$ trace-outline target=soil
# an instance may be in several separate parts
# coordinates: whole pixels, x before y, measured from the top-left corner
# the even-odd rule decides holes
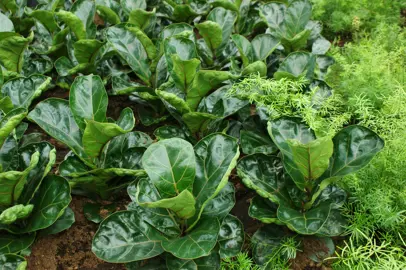
[[[38,238],[32,247],[32,254],[27,258],[28,264],[28,270],[125,270],[124,265],[107,263],[99,259],[92,253],[91,248],[92,239],[99,225],[87,220],[83,213],[83,205],[90,200],[83,197],[73,196],[70,206],[74,212],[76,221],[71,228],[58,234]],[[127,202],[121,201],[120,206],[127,204]]]

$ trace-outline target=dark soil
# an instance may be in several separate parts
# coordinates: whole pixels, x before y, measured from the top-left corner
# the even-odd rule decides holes
[[[320,263],[316,263],[309,258],[310,255],[321,251],[328,254],[329,250],[324,243],[315,238],[309,237],[304,237],[302,241],[302,248],[303,252],[299,252],[294,260],[291,261],[291,270],[326,270],[331,268],[326,265]]]
[[[38,238],[32,247],[32,254],[27,258],[29,270],[92,270],[125,270],[124,265],[107,263],[99,259],[92,253],[91,248],[92,239],[99,225],[87,220],[83,213],[83,205],[91,200],[82,197],[73,196],[70,206],[74,212],[76,221],[71,228],[58,234]],[[121,205],[127,204],[122,201]]]

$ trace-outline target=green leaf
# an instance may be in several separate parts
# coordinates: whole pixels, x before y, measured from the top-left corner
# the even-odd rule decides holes
[[[59,28],[54,18],[54,11],[44,10],[32,10],[31,12],[27,12],[27,9],[25,9],[25,12],[28,16],[37,20],[46,27],[46,28],[50,33],[54,33],[55,31],[59,30]]]
[[[31,246],[35,239],[35,235],[34,233],[30,234],[22,234],[16,235],[8,233],[1,233],[0,236],[0,253],[2,254],[13,253],[17,253]]]
[[[187,190],[183,190],[180,194],[175,197],[160,200],[156,201],[151,198],[150,194],[154,192],[148,180],[149,179],[142,179],[138,182],[137,191],[137,202],[140,206],[144,207],[153,208],[163,208],[168,209],[174,212],[179,218],[183,219],[187,219],[191,217],[195,214],[195,200],[192,193]]]
[[[199,132],[203,132],[207,131],[208,126],[212,121],[221,118],[217,116],[212,114],[199,112],[191,112],[184,114],[182,117],[183,122],[184,122],[190,131],[190,132],[194,133]]]
[[[384,141],[375,133],[367,128],[354,125],[343,129],[335,135],[333,139],[334,147],[333,155],[330,161],[330,165],[323,178],[328,178],[338,176],[343,176],[354,172],[366,166],[369,162],[384,146]]]
[[[196,259],[204,256],[208,256],[212,250],[216,245],[220,229],[220,224],[217,218],[204,218],[199,221],[198,226],[184,236],[179,238],[170,239],[166,239],[162,241],[162,246],[164,250],[181,259]]]
[[[173,64],[173,68],[170,74],[175,84],[178,88],[183,90],[185,93],[191,84],[196,74],[196,73],[200,66],[200,62],[199,60],[194,58],[189,60],[183,60],[177,55],[172,54],[174,55],[171,55],[171,59]]]
[[[256,154],[252,155],[248,155],[240,160],[237,167],[237,173],[247,187],[255,190],[260,196],[270,200],[277,204],[281,201],[290,201],[290,197],[285,187],[286,185],[286,180],[283,173],[283,167],[280,158],[274,156],[270,156],[262,154]]]
[[[267,199],[265,199],[259,196],[256,196],[251,200],[250,205],[248,212],[249,216],[262,222],[263,223],[269,224],[273,223],[278,224],[283,224],[278,220],[277,215],[277,208],[278,206],[274,203]]]
[[[252,62],[254,57],[253,52],[253,47],[248,39],[241,35],[235,34],[231,36],[234,43],[235,43],[240,54],[241,58],[243,62],[243,66],[246,67]]]
[[[0,190],[2,195],[0,198],[0,205],[4,206],[8,206],[12,204],[17,201],[21,194],[25,184],[26,184],[28,173],[37,165],[39,158],[39,152],[35,152],[31,157],[29,165],[24,171],[12,171],[4,172],[0,173]]]
[[[312,7],[310,3],[306,1],[297,1],[290,4],[285,13],[284,20],[282,28],[284,28],[285,32],[285,36],[289,37],[293,37],[295,36],[304,30],[307,24],[311,17],[312,11]]]
[[[251,43],[253,49],[254,59],[258,61],[263,61],[279,46],[280,42],[274,37],[270,34],[262,34],[258,35],[253,39]]]
[[[274,31],[274,32],[280,36],[282,31],[281,26],[284,20],[286,9],[286,5],[282,3],[269,3],[262,5],[260,8],[260,13],[261,17],[265,20],[268,25],[268,27]]]
[[[114,49],[128,64],[141,80],[142,80],[149,85],[149,79],[151,76],[151,72],[149,68],[148,57],[147,53],[143,45],[136,35],[129,30],[122,27],[109,27],[106,32],[106,37],[108,41]]]
[[[250,74],[257,74],[262,77],[265,77],[267,73],[267,67],[265,63],[261,61],[257,61],[250,64],[243,69],[242,74],[244,76],[246,76]]]
[[[293,159],[293,155],[290,147],[287,140],[294,139],[302,143],[302,144],[306,144],[316,139],[314,132],[309,129],[305,124],[301,123],[301,119],[296,118],[283,117],[274,121],[268,122],[268,131],[274,142],[283,154],[283,158],[284,166],[286,171],[292,178],[295,183],[299,189],[304,190],[306,185],[306,180],[303,175],[299,170]]]
[[[227,215],[222,222],[219,235],[218,242],[220,249],[219,253],[222,259],[227,258],[233,257],[240,253],[244,243],[245,235],[243,225],[239,219],[231,215]]]
[[[83,63],[76,65],[73,64],[71,60],[64,56],[63,56],[59,58],[54,62],[54,64],[55,68],[59,76],[63,77],[76,74],[80,72],[88,69],[91,68],[90,64],[88,63]]]
[[[196,48],[194,41],[190,40],[189,37],[182,35],[176,35],[178,36],[173,36],[164,40],[164,50],[168,68],[168,71],[171,72],[173,68],[172,57],[174,54],[178,56],[180,60],[187,61],[185,60],[190,60],[197,57],[197,53]]]
[[[207,70],[201,70],[197,72],[197,73],[190,88],[187,93],[187,97],[186,101],[189,106],[192,110],[196,109],[202,98],[213,89],[221,85],[220,84],[229,79],[234,78],[232,74],[227,71]]]
[[[199,34],[204,38],[204,40],[209,48],[212,52],[216,50],[222,43],[222,30],[221,26],[217,23],[212,21],[204,21],[203,23],[197,24],[195,25],[198,30],[199,30]]]
[[[243,153],[247,155],[252,154],[261,153],[266,154],[270,154],[275,153],[278,149],[276,146],[268,136],[257,132],[254,132],[245,130],[241,130],[240,135],[240,142],[242,150]]]
[[[122,263],[134,261],[143,260],[157,256],[164,252],[160,242],[165,238],[153,226],[147,223],[143,216],[138,214],[137,211],[121,211],[111,215],[102,222],[93,239],[92,246],[93,253],[99,258],[107,262]],[[117,230],[117,228],[124,228],[121,230]]]
[[[128,22],[135,25],[142,30],[144,30],[150,23],[152,18],[156,16],[155,9],[152,11],[148,11],[141,9],[136,9],[131,11]]]
[[[108,100],[107,93],[104,87],[102,79],[97,75],[89,75],[87,76],[80,76],[76,77],[71,87],[69,98],[69,105],[72,112],[74,118],[77,124],[81,130],[85,130],[86,126],[86,120],[92,120],[96,122],[106,122],[106,113],[108,104]]]
[[[27,78],[16,78],[8,81],[2,86],[1,91],[3,96],[9,96],[15,109],[20,107],[28,109],[34,99],[38,97],[46,90],[48,86],[51,82],[51,78],[41,75],[33,75]]]
[[[14,223],[16,220],[26,218],[31,214],[34,207],[34,205],[30,204],[31,205],[26,205],[18,204],[4,210],[0,215],[0,224],[8,225]]]
[[[3,117],[0,121],[0,145],[1,147],[4,143],[6,139],[11,133],[21,122],[25,117],[27,113],[25,109],[21,108],[17,108],[12,110]]]
[[[18,232],[32,232],[47,228],[53,224],[63,215],[65,210],[71,202],[71,190],[67,181],[61,177],[53,175],[48,175],[43,181],[37,193],[31,202],[34,206],[34,209],[27,221],[26,226]]]
[[[0,39],[0,62],[8,71],[20,73],[22,69],[24,61],[24,53],[28,47],[29,43],[31,43],[34,36],[32,31],[26,39],[22,36],[12,36],[5,38]]]
[[[2,269],[6,269],[25,270],[27,266],[27,263],[24,257],[18,255],[12,254],[0,254],[0,268]]]
[[[59,10],[56,14],[58,18],[64,22],[71,30],[75,35],[78,40],[87,38],[87,34],[85,26],[79,17],[78,17],[74,14],[70,12],[62,10]]]
[[[221,220],[228,215],[235,204],[235,193],[234,186],[232,183],[228,182],[224,188],[217,194],[218,195],[211,200],[210,200],[204,209],[202,213],[202,217],[216,217],[220,220]]]
[[[220,265],[221,261],[218,251],[212,250],[210,255],[202,257],[192,260],[185,260],[177,258],[168,253],[166,257],[166,262],[165,269],[170,270],[216,270],[220,269]]]
[[[115,137],[106,144],[101,153],[99,161],[99,168],[120,168],[137,169],[141,169],[141,157],[143,153],[148,146],[152,144],[152,139],[146,134],[138,131],[134,131],[121,135]],[[133,159],[136,155],[137,160]],[[139,151],[140,155],[137,154]],[[138,157],[140,158],[138,161]]]
[[[134,182],[128,186],[127,191],[129,195],[133,202],[128,205],[127,208],[129,210],[137,211],[139,215],[143,217],[144,220],[164,235],[170,237],[179,237],[181,233],[180,227],[175,218],[172,214],[168,209],[160,208],[145,208],[138,205],[137,200],[137,184]],[[150,201],[157,201],[161,200],[161,196],[156,189],[149,180],[148,181],[150,186],[149,190],[152,191],[148,194]]]
[[[163,140],[151,145],[145,152],[142,160],[143,166],[152,182],[156,187],[163,198],[170,198],[175,196],[186,190],[191,190],[195,176],[195,164],[196,164],[193,147],[190,143],[184,140],[176,138]]]
[[[73,44],[74,50],[74,55],[76,59],[80,64],[85,63],[89,63],[94,64],[95,61],[99,51],[104,44],[104,43],[99,41],[95,39],[81,39]]]
[[[237,12],[222,8],[223,7],[217,7],[213,9],[212,10],[207,17],[207,20],[215,22],[219,25],[222,30],[222,40],[221,45],[217,48],[217,52],[218,52],[223,49],[228,42],[234,28],[234,24],[236,21],[238,16]]]
[[[97,122],[93,120],[86,120],[86,127],[83,136],[83,144],[85,153],[91,157],[98,157],[104,145],[110,140],[116,136],[130,132],[134,128],[135,122],[133,112],[130,108],[126,108],[121,112],[120,117],[117,121],[117,124],[113,123],[103,123]]]
[[[39,103],[28,115],[29,120],[33,121],[41,127],[44,131],[57,140],[65,144],[88,165],[93,164],[89,162],[89,157],[85,152],[82,143],[82,133],[75,121],[72,113],[69,107],[69,101],[55,98],[51,98]]]
[[[177,110],[180,114],[184,114],[191,111],[191,110],[188,104],[182,99],[175,94],[174,93],[170,93],[166,91],[156,90],[156,94],[163,100],[167,102]]]
[[[147,4],[145,0],[131,1],[133,0],[120,0],[120,4],[123,10],[126,14],[130,14],[132,10],[141,9],[145,10],[147,8]]]
[[[154,132],[154,136],[159,140],[174,138],[180,138],[186,140],[187,138],[185,133],[182,128],[175,126],[167,125],[157,128]]]
[[[14,32],[14,26],[12,22],[7,16],[2,13],[0,13],[0,32]]]
[[[310,53],[304,52],[296,52],[288,55],[288,56],[280,65],[278,71],[274,73],[274,78],[278,80],[284,78],[295,80],[301,77],[305,77],[310,80],[313,78],[314,71],[316,63],[316,57]]]
[[[179,21],[190,21],[190,20],[198,15],[191,7],[190,5],[185,4],[175,5],[173,12],[173,16],[174,20]]]
[[[216,133],[205,137],[196,144],[194,148],[196,155],[196,175],[192,190],[196,200],[196,207],[198,210],[196,214],[192,219],[193,224],[187,230],[191,230],[198,222],[205,208],[213,198],[215,198],[226,185],[227,184],[229,175],[236,165],[239,154],[237,139],[220,133]]]
[[[296,140],[288,140],[287,143],[291,149],[293,161],[297,168],[303,176],[307,182],[310,181],[315,180],[321,176],[326,170],[329,166],[329,160],[333,152],[333,143],[331,139],[327,137],[323,137],[310,142],[305,144],[303,144]]]
[[[157,52],[156,48],[154,44],[151,40],[140,28],[136,27],[127,27],[127,29],[131,31],[138,39],[142,44],[148,56],[148,58],[152,60],[156,58],[157,54]]]
[[[96,8],[97,12],[103,20],[108,22],[113,25],[121,23],[120,17],[117,14],[117,13],[110,8],[106,6],[100,5],[96,5]]]
[[[19,203],[26,204],[30,203],[36,192],[40,187],[41,183],[43,179],[51,170],[56,160],[56,149],[52,145],[47,142],[40,142],[38,143],[32,143],[20,148],[19,151],[20,158],[19,163],[19,167],[23,169],[28,169],[31,164],[31,158],[37,151],[39,154],[39,158],[38,162],[35,167],[31,169],[27,177],[27,181],[21,194],[18,200]]]
[[[76,0],[69,11],[71,12],[80,19],[86,31],[86,37],[89,38],[94,38],[96,35],[96,26],[94,22],[94,18],[96,13],[96,9],[95,2],[90,0]],[[72,31],[76,31],[75,30],[71,28],[69,24],[68,25]],[[82,39],[80,38],[78,37],[78,39]]]
[[[75,218],[73,210],[71,208],[67,207],[61,216],[57,219],[55,223],[54,223],[49,227],[43,230],[41,230],[41,235],[47,235],[56,234],[65,230],[69,229],[75,221]]]
[[[160,34],[160,39],[163,40],[167,39],[168,38],[179,34],[183,32],[193,32],[193,30],[194,28],[190,25],[186,23],[174,23],[165,27]]]

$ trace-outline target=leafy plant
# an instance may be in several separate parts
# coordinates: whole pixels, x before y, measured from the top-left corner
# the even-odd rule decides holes
[[[268,130],[273,142],[279,148],[281,157],[261,154],[252,154],[241,159],[237,168],[237,172],[246,186],[256,191],[259,195],[252,200],[249,210],[249,215],[265,223],[284,224],[297,233],[306,235],[335,236],[343,233],[346,222],[339,210],[347,198],[346,192],[333,184],[338,178],[354,172],[367,165],[370,160],[383,148],[383,140],[369,129],[358,126],[350,126],[339,131],[333,138],[327,137],[316,138],[313,132],[297,118],[289,118],[283,117],[268,123]]]
[[[221,265],[221,270],[260,270],[260,267],[254,263],[247,253],[240,253],[235,256],[235,258],[226,258],[222,260]]]
[[[28,118],[36,123],[47,133],[59,141],[67,145],[72,151],[59,166],[59,174],[69,179],[70,185],[76,190],[84,192],[93,192],[105,197],[122,183],[111,183],[115,179],[127,176],[139,176],[145,174],[141,167],[141,156],[148,145],[152,142],[148,135],[140,132],[131,132],[135,124],[134,114],[130,108],[123,109],[117,121],[107,119],[106,114],[108,102],[107,94],[100,77],[95,75],[78,76],[72,85],[70,93],[69,102],[61,99],[51,98],[41,102],[29,113]]]
[[[215,133],[204,138],[194,146],[182,139],[176,138],[162,140],[149,146],[143,155],[142,163],[149,177],[139,179],[128,187],[128,192],[132,200],[125,211],[118,212],[110,216],[102,222],[99,229],[94,237],[92,249],[96,256],[106,261],[118,263],[139,261],[165,254],[167,269],[178,269],[179,266],[198,267],[209,264],[215,269],[220,269],[220,259],[237,255],[241,250],[244,239],[244,234],[241,222],[229,213],[235,202],[233,185],[228,183],[228,177],[235,166],[239,153],[236,139],[219,133]],[[116,230],[119,226],[124,230]]]

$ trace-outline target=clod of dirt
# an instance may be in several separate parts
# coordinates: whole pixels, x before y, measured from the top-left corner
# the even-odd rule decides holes
[[[326,265],[317,264],[308,257],[313,254],[318,252],[322,252],[328,254],[330,249],[326,246],[323,242],[316,238],[309,237],[305,237],[302,241],[303,246],[302,248],[303,252],[298,252],[296,258],[291,261],[291,269],[294,270],[330,270],[331,268]]]

